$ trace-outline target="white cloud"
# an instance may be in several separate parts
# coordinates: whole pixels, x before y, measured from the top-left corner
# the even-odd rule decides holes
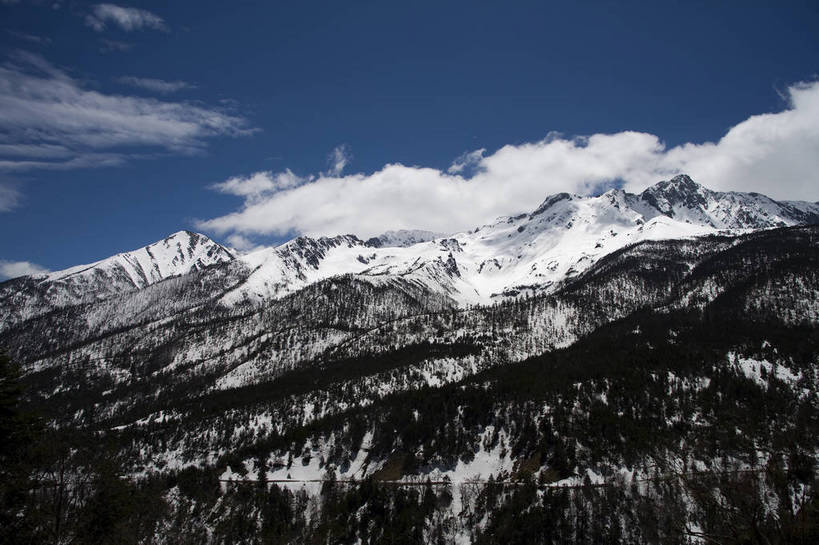
[[[345,168],[349,163],[352,158],[348,145],[343,144],[334,148],[328,156],[328,162],[330,165],[329,175],[336,177],[341,176]]]
[[[112,4],[97,4],[92,9],[92,13],[87,15],[85,19],[86,25],[98,32],[105,30],[108,24],[114,24],[126,31],[140,30],[144,28],[158,30],[167,31],[167,27],[163,19],[157,15],[143,9],[124,7]]]
[[[224,182],[213,184],[211,188],[222,193],[243,197],[249,201],[257,200],[268,194],[294,188],[309,180],[295,175],[290,169],[277,173],[266,171],[257,172],[246,177],[239,176],[230,178]]]
[[[462,173],[465,169],[479,165],[486,151],[485,147],[471,152],[466,152],[453,161],[447,171],[450,174]]]
[[[14,278],[27,275],[36,275],[50,272],[49,270],[36,264],[26,261],[10,261],[0,260],[0,278]]]
[[[183,81],[169,81],[151,78],[143,78],[131,76],[124,76],[117,79],[117,81],[123,84],[141,88],[151,91],[166,94],[177,92],[186,89],[191,89],[197,86]]]
[[[564,191],[586,194],[615,181],[624,182],[626,190],[637,191],[683,171],[702,184],[717,190],[757,191],[779,199],[819,200],[819,83],[793,85],[789,90],[787,108],[781,112],[753,116],[728,130],[724,137],[715,143],[687,144],[669,149],[656,135],[629,131],[612,134],[596,134],[586,137],[566,138],[553,134],[538,142],[503,147],[487,156],[482,149],[463,156],[446,172],[436,169],[390,164],[371,174],[321,175],[290,187],[279,187],[271,182],[247,184],[262,190],[224,191],[247,197],[242,207],[235,212],[198,223],[200,228],[217,232],[285,236],[295,231],[308,234],[353,233],[369,237],[390,229],[425,229],[443,233],[472,228],[501,215],[533,210],[548,194]],[[475,174],[468,178],[459,173],[468,163],[473,164]],[[276,176],[271,173],[262,173],[270,181]]]
[[[228,236],[226,242],[228,246],[240,252],[246,253],[258,249],[262,247],[241,234],[233,234]]]
[[[0,171],[14,171],[37,169],[68,169],[119,164],[131,157],[161,152],[192,153],[203,150],[207,139],[219,135],[238,136],[252,133],[244,119],[221,108],[213,109],[184,102],[172,102],[148,98],[106,94],[85,88],[82,84],[38,55],[18,51],[10,61],[0,66],[0,161]]]
[[[671,149],[663,157],[663,166],[687,172],[716,189],[760,192],[779,199],[819,200],[819,82],[791,85],[786,95],[789,108],[781,112],[755,115],[733,127],[717,143],[688,144]]]

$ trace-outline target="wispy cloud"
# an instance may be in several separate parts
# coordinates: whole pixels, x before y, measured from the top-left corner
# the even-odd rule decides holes
[[[121,165],[126,162],[130,155],[113,153],[83,153],[82,155],[70,158],[63,161],[54,161],[27,159],[23,160],[17,159],[0,159],[0,172],[16,172],[34,170],[69,170],[85,168],[96,168],[109,167]]]
[[[28,275],[35,275],[44,274],[50,272],[49,270],[36,264],[26,261],[12,261],[0,260],[0,279],[8,279]]]
[[[85,17],[86,25],[98,32],[105,30],[109,24],[113,24],[128,32],[145,29],[151,29],[164,31],[168,30],[166,23],[162,18],[155,14],[146,10],[104,3],[93,6],[92,12]]]
[[[335,147],[328,156],[328,162],[330,166],[330,169],[328,173],[331,176],[340,176],[352,158],[349,146],[342,144]]]
[[[169,81],[151,78],[144,78],[132,76],[124,76],[117,79],[117,81],[123,84],[132,86],[163,94],[169,94],[183,90],[196,88],[196,86],[187,82],[181,81]]]
[[[367,237],[391,229],[426,229],[438,232],[451,232],[471,228],[497,216],[533,210],[548,194],[564,191],[587,194],[620,179],[628,191],[639,191],[660,180],[685,171],[697,181],[715,190],[757,191],[781,199],[819,200],[819,82],[791,85],[784,111],[752,116],[732,128],[718,142],[690,143],[668,149],[657,135],[630,131],[573,138],[553,134],[540,141],[518,145],[507,145],[488,155],[481,149],[462,156],[445,172],[438,169],[390,164],[371,174],[325,175],[302,178],[307,181],[290,188],[259,184],[236,212],[197,223],[200,228],[220,233],[284,236],[294,232],[313,234],[355,233]],[[240,179],[251,180],[259,177],[272,180],[277,175],[267,172]],[[471,164],[472,176],[465,176],[461,171]]]
[[[116,165],[132,157],[155,155],[159,153],[195,153],[204,149],[209,138],[220,136],[242,136],[254,132],[243,118],[219,108],[209,108],[184,102],[174,102],[141,97],[106,94],[90,89],[38,55],[18,51],[11,60],[0,66],[0,162],[0,171],[40,169],[64,169]]]
[[[7,32],[10,35],[18,39],[23,40],[30,43],[41,45],[48,45],[51,43],[51,39],[46,37],[39,36],[19,31],[9,29]]]
[[[20,201],[20,193],[16,188],[6,183],[0,183],[0,212],[7,212],[17,207]]]
[[[133,44],[128,43],[115,40],[101,39],[100,52],[104,53],[117,52],[123,52],[131,50],[133,48]]]
[[[45,8],[50,8],[53,10],[57,10],[61,9],[64,0],[27,0],[26,3],[34,6]],[[9,6],[22,3],[22,0],[0,0],[0,5],[7,5]]]
[[[16,157],[39,158],[60,158],[71,157],[72,151],[64,146],[53,144],[0,144],[0,157]]]

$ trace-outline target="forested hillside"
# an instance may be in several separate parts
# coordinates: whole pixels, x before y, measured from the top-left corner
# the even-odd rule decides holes
[[[811,543],[819,538],[816,462],[819,451],[819,227],[795,227],[744,234],[637,243],[612,253],[547,295],[524,293],[490,305],[462,306],[411,281],[369,282],[353,276],[334,276],[262,306],[225,307],[212,297],[200,298],[189,277],[170,278],[119,298],[60,309],[4,331],[0,337],[15,365],[3,362],[4,457],[3,472],[4,540],[16,543]],[[88,323],[110,305],[145,304],[145,316],[127,323]],[[218,264],[203,271],[217,283],[231,264]],[[174,293],[198,302],[183,309]]]

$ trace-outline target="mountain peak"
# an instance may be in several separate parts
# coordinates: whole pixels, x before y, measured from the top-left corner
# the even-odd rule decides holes
[[[188,230],[180,230],[166,236],[163,240],[167,241],[174,239],[200,239],[211,240],[205,235]]]
[[[147,252],[153,256],[156,248],[162,247],[172,251],[175,255],[169,256],[174,264],[183,265],[184,261],[190,262],[192,268],[196,269],[204,267],[217,262],[229,260],[235,257],[228,249],[217,243],[205,235],[187,230],[180,230],[144,248]]]
[[[668,180],[663,180],[648,188],[642,193],[656,193],[660,192],[667,193],[671,193],[675,192],[680,193],[700,193],[707,190],[705,187],[697,183],[689,176],[685,174],[680,174]]]
[[[698,209],[706,206],[712,192],[694,181],[691,177],[685,174],[680,174],[669,180],[659,182],[643,191],[640,195],[641,200],[645,201],[665,215],[673,218],[676,208]]]
[[[51,273],[45,278],[50,281],[80,281],[85,282],[92,278],[112,277],[126,286],[140,288],[172,276],[182,275],[217,263],[234,260],[235,256],[228,250],[204,235],[186,230],[182,230],[171,234],[163,239],[134,250],[117,254],[94,263],[72,267],[68,269]]]
[[[536,216],[544,212],[559,202],[566,200],[571,200],[574,195],[564,192],[551,195],[544,200],[538,208],[533,211],[530,215],[530,217]]]
[[[366,246],[377,247],[408,247],[412,245],[437,239],[446,236],[445,234],[424,230],[409,230],[404,229],[400,230],[390,230],[376,237],[372,237],[366,241]]]
[[[665,182],[659,182],[660,184],[664,183],[678,187],[686,187],[697,188],[702,187],[694,181],[689,175],[685,174],[680,174]]]

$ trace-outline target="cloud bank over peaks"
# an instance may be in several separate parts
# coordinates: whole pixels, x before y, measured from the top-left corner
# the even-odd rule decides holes
[[[627,191],[638,192],[659,181],[683,172],[713,190],[759,192],[781,200],[819,200],[819,86],[818,82],[792,84],[787,91],[785,108],[780,112],[755,115],[729,129],[718,142],[688,143],[669,149],[657,135],[632,131],[568,138],[552,133],[541,141],[503,147],[488,155],[483,148],[460,156],[445,172],[438,169],[390,164],[371,174],[323,174],[300,178],[288,170],[281,173],[261,172],[245,177],[232,178],[215,186],[217,190],[245,198],[241,208],[229,214],[197,222],[198,228],[221,234],[286,236],[294,232],[312,235],[350,233],[371,237],[390,229],[424,229],[439,232],[454,232],[471,228],[501,216],[533,210],[548,195],[562,191],[588,195],[616,181]],[[299,180],[282,184],[281,178]]]

